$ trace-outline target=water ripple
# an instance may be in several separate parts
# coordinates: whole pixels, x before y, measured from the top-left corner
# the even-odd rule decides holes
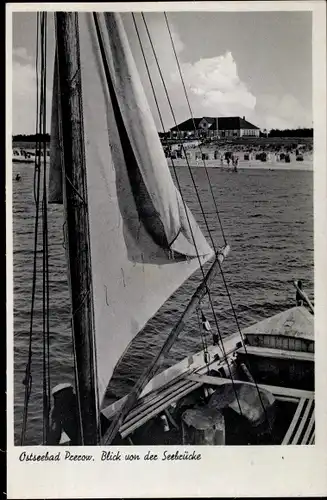
[[[233,175],[211,168],[210,177],[226,236],[231,245],[231,253],[223,267],[235,308],[242,328],[273,313],[277,313],[294,303],[293,279],[301,278],[309,296],[313,296],[313,172],[271,171],[248,171]],[[27,359],[30,319],[31,282],[33,264],[34,216],[35,208],[33,200],[33,168],[28,165],[19,165],[22,182],[13,184],[14,266],[14,343],[15,437],[18,441],[21,427],[24,392],[22,381]],[[63,381],[73,381],[69,296],[63,242],[63,208],[52,204],[49,208],[50,296],[51,364],[52,386]],[[152,358],[163,343],[197,285],[201,275],[199,271],[172,296],[130,346],[116,370],[107,392],[108,401],[123,395],[129,390],[142,371],[145,364]],[[28,444],[40,444],[42,433],[42,297],[39,279],[36,304],[33,349],[35,353],[32,366],[33,390],[30,402]],[[170,366],[187,354],[202,349],[196,316],[188,321],[185,329],[164,361],[161,369]],[[237,330],[236,325],[221,276],[218,276],[212,287],[215,308],[224,337]],[[205,170],[200,168],[193,171],[208,220],[211,235],[217,245],[223,244],[214,207],[207,188]],[[200,208],[193,191],[191,179],[186,168],[178,167],[178,173],[184,196],[203,230],[206,234]],[[205,299],[203,305],[208,320],[214,323],[208,303]],[[38,259],[39,270],[42,263],[42,257],[39,246]],[[14,177],[19,166],[14,165]]]

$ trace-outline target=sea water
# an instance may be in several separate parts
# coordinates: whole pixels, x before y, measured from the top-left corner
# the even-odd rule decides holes
[[[231,252],[223,265],[224,276],[233,304],[232,309],[222,277],[219,273],[210,290],[222,335],[226,337],[237,330],[233,308],[242,327],[295,305],[295,291],[291,281],[301,279],[307,294],[313,300],[313,171],[290,171],[248,170],[235,173],[209,168],[208,173],[225,237],[231,247]],[[13,164],[13,253],[14,275],[14,414],[15,443],[19,445],[24,403],[24,387],[23,382],[28,354],[34,249],[35,204],[34,199],[34,165]],[[73,360],[70,325],[70,315],[63,232],[63,207],[50,204],[48,215],[49,236],[50,296],[50,345],[51,387],[62,382],[73,382]],[[200,270],[163,306],[155,318],[150,321],[145,330],[133,342],[116,370],[107,392],[107,403],[126,394],[142,371],[164,342],[201,278]],[[184,197],[207,237],[217,247],[224,243],[216,209],[205,169],[196,167],[192,171],[202,204],[201,210],[187,167],[178,167],[178,175]],[[39,273],[34,316],[32,371],[32,393],[30,398],[26,444],[42,444],[42,273]],[[184,358],[187,354],[202,350],[201,327],[195,313],[161,365],[161,370]],[[204,298],[202,308],[214,331],[214,322],[207,298]],[[38,269],[42,267],[42,252],[38,246]],[[14,182],[18,170],[22,178],[20,182]],[[204,224],[202,208],[209,224]],[[39,232],[39,244],[43,235]]]

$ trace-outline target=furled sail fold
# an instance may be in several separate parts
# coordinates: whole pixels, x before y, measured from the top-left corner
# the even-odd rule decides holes
[[[101,401],[116,364],[130,342],[167,299],[199,266],[199,257],[204,263],[213,253],[191,213],[186,207],[173,182],[154,123],[119,14],[115,13],[79,13],[79,33],[85,160],[87,175],[87,198],[89,214],[95,333],[99,395]],[[55,70],[52,118],[52,138],[50,174],[50,202],[60,202],[62,195],[61,156],[60,109],[57,75]]]
[[[63,191],[62,168],[62,139],[60,131],[60,107],[59,100],[60,98],[58,64],[57,52],[55,56],[52,98],[51,127],[50,158],[49,187],[49,193],[48,195],[50,203],[63,203]]]

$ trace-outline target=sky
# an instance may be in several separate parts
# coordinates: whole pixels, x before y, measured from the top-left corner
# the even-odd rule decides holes
[[[168,12],[168,19],[192,112],[194,117],[211,116],[241,116],[262,129],[312,127],[312,16],[310,12],[282,12]],[[36,79],[35,75],[36,33],[36,13],[15,12],[13,16],[13,109],[13,134],[35,133],[36,107]],[[177,123],[189,118],[190,114],[163,13],[145,13],[146,21],[170,98]],[[141,15],[137,13],[135,17],[153,81],[166,130],[173,126],[174,122],[165,95]],[[156,109],[143,58],[131,13],[123,13],[122,17],[131,47],[158,129],[162,130]],[[48,131],[50,127],[51,93],[53,68],[54,34],[52,13],[48,13],[47,88]]]

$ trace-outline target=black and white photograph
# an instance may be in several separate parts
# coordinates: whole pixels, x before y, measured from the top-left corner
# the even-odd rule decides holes
[[[20,449],[19,461],[93,460],[90,447],[103,446],[102,461],[119,461],[123,449],[125,461],[139,460],[138,453],[149,453],[147,460],[158,460],[159,446],[163,451],[162,461],[195,463],[208,447],[296,447],[313,448],[316,444],[315,384],[316,297],[315,178],[317,166],[316,135],[322,134],[315,121],[313,98],[313,11],[294,7],[288,10],[220,9],[152,9],[145,3],[136,8],[82,10],[71,4],[71,10],[32,8],[12,12],[10,168],[12,237],[13,446]]]

